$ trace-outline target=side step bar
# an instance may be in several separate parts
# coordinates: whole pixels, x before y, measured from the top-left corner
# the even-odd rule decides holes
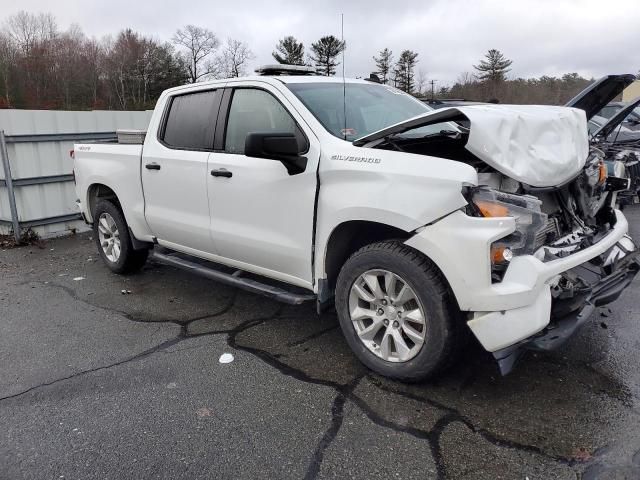
[[[307,301],[311,301],[316,299],[316,294],[302,294],[290,292],[276,286],[265,284],[249,278],[243,278],[239,275],[243,272],[239,269],[232,274],[225,273],[215,269],[168,254],[156,252],[152,252],[152,258],[162,263],[223,283],[248,291],[266,296],[287,304],[297,305]]]

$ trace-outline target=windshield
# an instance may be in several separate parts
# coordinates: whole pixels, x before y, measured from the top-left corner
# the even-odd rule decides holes
[[[287,87],[292,91],[330,133],[339,138],[352,141],[387,127],[419,115],[431,112],[433,109],[410,95],[390,86],[371,83],[346,83],[346,85],[337,82],[319,83],[288,83]],[[439,132],[444,124],[439,124],[412,130],[403,134],[409,136],[419,135],[421,136]]]

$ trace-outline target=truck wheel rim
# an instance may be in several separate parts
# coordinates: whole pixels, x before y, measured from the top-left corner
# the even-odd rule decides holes
[[[105,212],[100,215],[98,221],[98,234],[101,247],[106,258],[113,263],[117,262],[121,253],[121,242],[118,229],[115,221],[111,215]]]
[[[424,309],[414,291],[405,280],[395,273],[381,269],[365,271],[352,284],[349,297],[349,313],[356,334],[369,351],[386,361],[399,363],[409,361],[418,354],[424,343],[426,332],[426,318]]]

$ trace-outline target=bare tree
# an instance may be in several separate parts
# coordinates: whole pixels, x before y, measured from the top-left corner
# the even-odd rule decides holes
[[[247,63],[255,57],[246,43],[234,39],[228,38],[219,58],[217,62],[219,69],[218,75],[222,78],[240,77],[246,74]]]
[[[104,51],[99,42],[92,38],[88,40],[84,43],[81,56],[83,60],[86,73],[86,82],[89,90],[91,103],[91,108],[100,108],[105,99],[99,99],[99,87],[101,83],[101,79],[104,75]]]
[[[11,108],[12,104],[11,97],[11,75],[13,70],[17,67],[16,62],[17,53],[15,45],[10,36],[0,31],[0,74],[2,83],[3,97],[3,107]]]
[[[34,47],[40,42],[53,39],[57,34],[57,25],[53,16],[48,13],[33,14],[23,11],[21,11],[16,14],[8,18],[6,23],[8,32],[10,36],[16,44],[25,54],[29,54]]]
[[[218,49],[220,42],[214,33],[208,29],[191,25],[187,25],[182,29],[178,29],[172,39],[173,43],[187,50],[184,53],[191,83],[195,83],[200,80],[218,73],[215,62],[211,58],[212,54]]]
[[[419,69],[416,76],[415,85],[415,90],[416,95],[420,96],[425,95],[425,91],[427,83],[427,78],[426,74],[423,69]]]
[[[160,44],[153,40],[129,29],[121,32],[115,41],[111,41],[106,45],[105,72],[111,91],[115,95],[117,108],[124,109],[136,109],[147,108],[152,105],[154,100],[164,89],[183,83],[185,79],[182,62],[174,55],[173,48],[170,44]]]

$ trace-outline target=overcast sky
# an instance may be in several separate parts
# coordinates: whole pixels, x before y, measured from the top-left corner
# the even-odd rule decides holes
[[[186,24],[193,24],[211,29],[222,39],[230,37],[247,42],[256,57],[251,67],[273,62],[271,53],[278,39],[291,34],[304,42],[308,53],[310,43],[326,33],[340,36],[340,14],[344,13],[346,76],[367,76],[374,68],[372,56],[387,46],[397,55],[405,48],[419,52],[418,69],[423,70],[428,78],[438,80],[438,85],[452,83],[461,72],[470,71],[488,49],[497,48],[513,61],[511,76],[525,77],[576,72],[589,77],[612,73],[636,73],[640,68],[640,6],[637,0],[420,0],[317,1],[313,2],[281,0],[222,1],[202,0],[175,1],[161,0],[150,2],[131,0],[21,0],[1,9],[6,16],[21,9],[36,13],[41,11],[54,13],[61,29],[76,22],[88,36],[102,37],[128,27],[160,40],[169,40],[176,29]]]

